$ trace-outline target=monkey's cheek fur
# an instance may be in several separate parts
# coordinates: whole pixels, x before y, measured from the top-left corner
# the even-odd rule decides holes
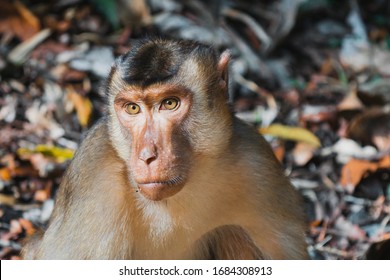
[[[152,183],[138,184],[138,188],[140,193],[146,198],[150,200],[157,201],[159,201],[170,197],[174,195],[180,191],[183,187],[184,185],[183,183],[179,184],[163,183],[157,182],[159,183]]]

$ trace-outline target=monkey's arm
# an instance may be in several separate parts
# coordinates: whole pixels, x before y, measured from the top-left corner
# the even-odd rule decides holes
[[[204,235],[195,245],[196,249],[194,255],[194,259],[225,260],[244,260],[265,259],[265,257],[259,248],[254,243],[252,239],[244,229],[239,226],[233,225],[227,225],[216,228]]]

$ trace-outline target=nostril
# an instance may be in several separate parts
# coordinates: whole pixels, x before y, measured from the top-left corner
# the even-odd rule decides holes
[[[140,152],[139,159],[143,161],[147,164],[149,165],[152,162],[157,158],[157,154],[155,150],[153,149],[147,148],[145,148]]]
[[[151,164],[157,157],[154,155],[151,156],[147,158],[143,159],[142,159],[147,165]]]
[[[156,157],[154,156],[149,158],[144,162],[147,164],[148,165],[156,159]]]

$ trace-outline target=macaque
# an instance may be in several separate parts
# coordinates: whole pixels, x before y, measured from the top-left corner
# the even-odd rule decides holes
[[[289,182],[267,142],[251,127],[235,117],[229,104],[228,91],[228,67],[230,56],[227,50],[220,55],[211,47],[196,42],[162,39],[135,40],[128,52],[117,59],[103,87],[108,103],[108,114],[92,128],[82,143],[64,176],[56,198],[55,208],[46,231],[26,244],[23,250],[23,257],[29,259],[301,259],[307,258],[305,239],[305,228],[299,196]]]

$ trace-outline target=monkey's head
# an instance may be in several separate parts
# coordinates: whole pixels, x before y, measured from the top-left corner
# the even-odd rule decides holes
[[[213,48],[195,42],[155,39],[135,41],[129,52],[119,57],[112,69],[106,83],[106,92],[109,103],[112,142],[119,155],[125,162],[128,167],[131,184],[137,187],[142,195],[151,200],[164,200],[178,192],[184,187],[200,157],[217,157],[221,150],[226,149],[232,134],[232,116],[228,102],[228,69],[229,55],[226,51],[219,57]]]

